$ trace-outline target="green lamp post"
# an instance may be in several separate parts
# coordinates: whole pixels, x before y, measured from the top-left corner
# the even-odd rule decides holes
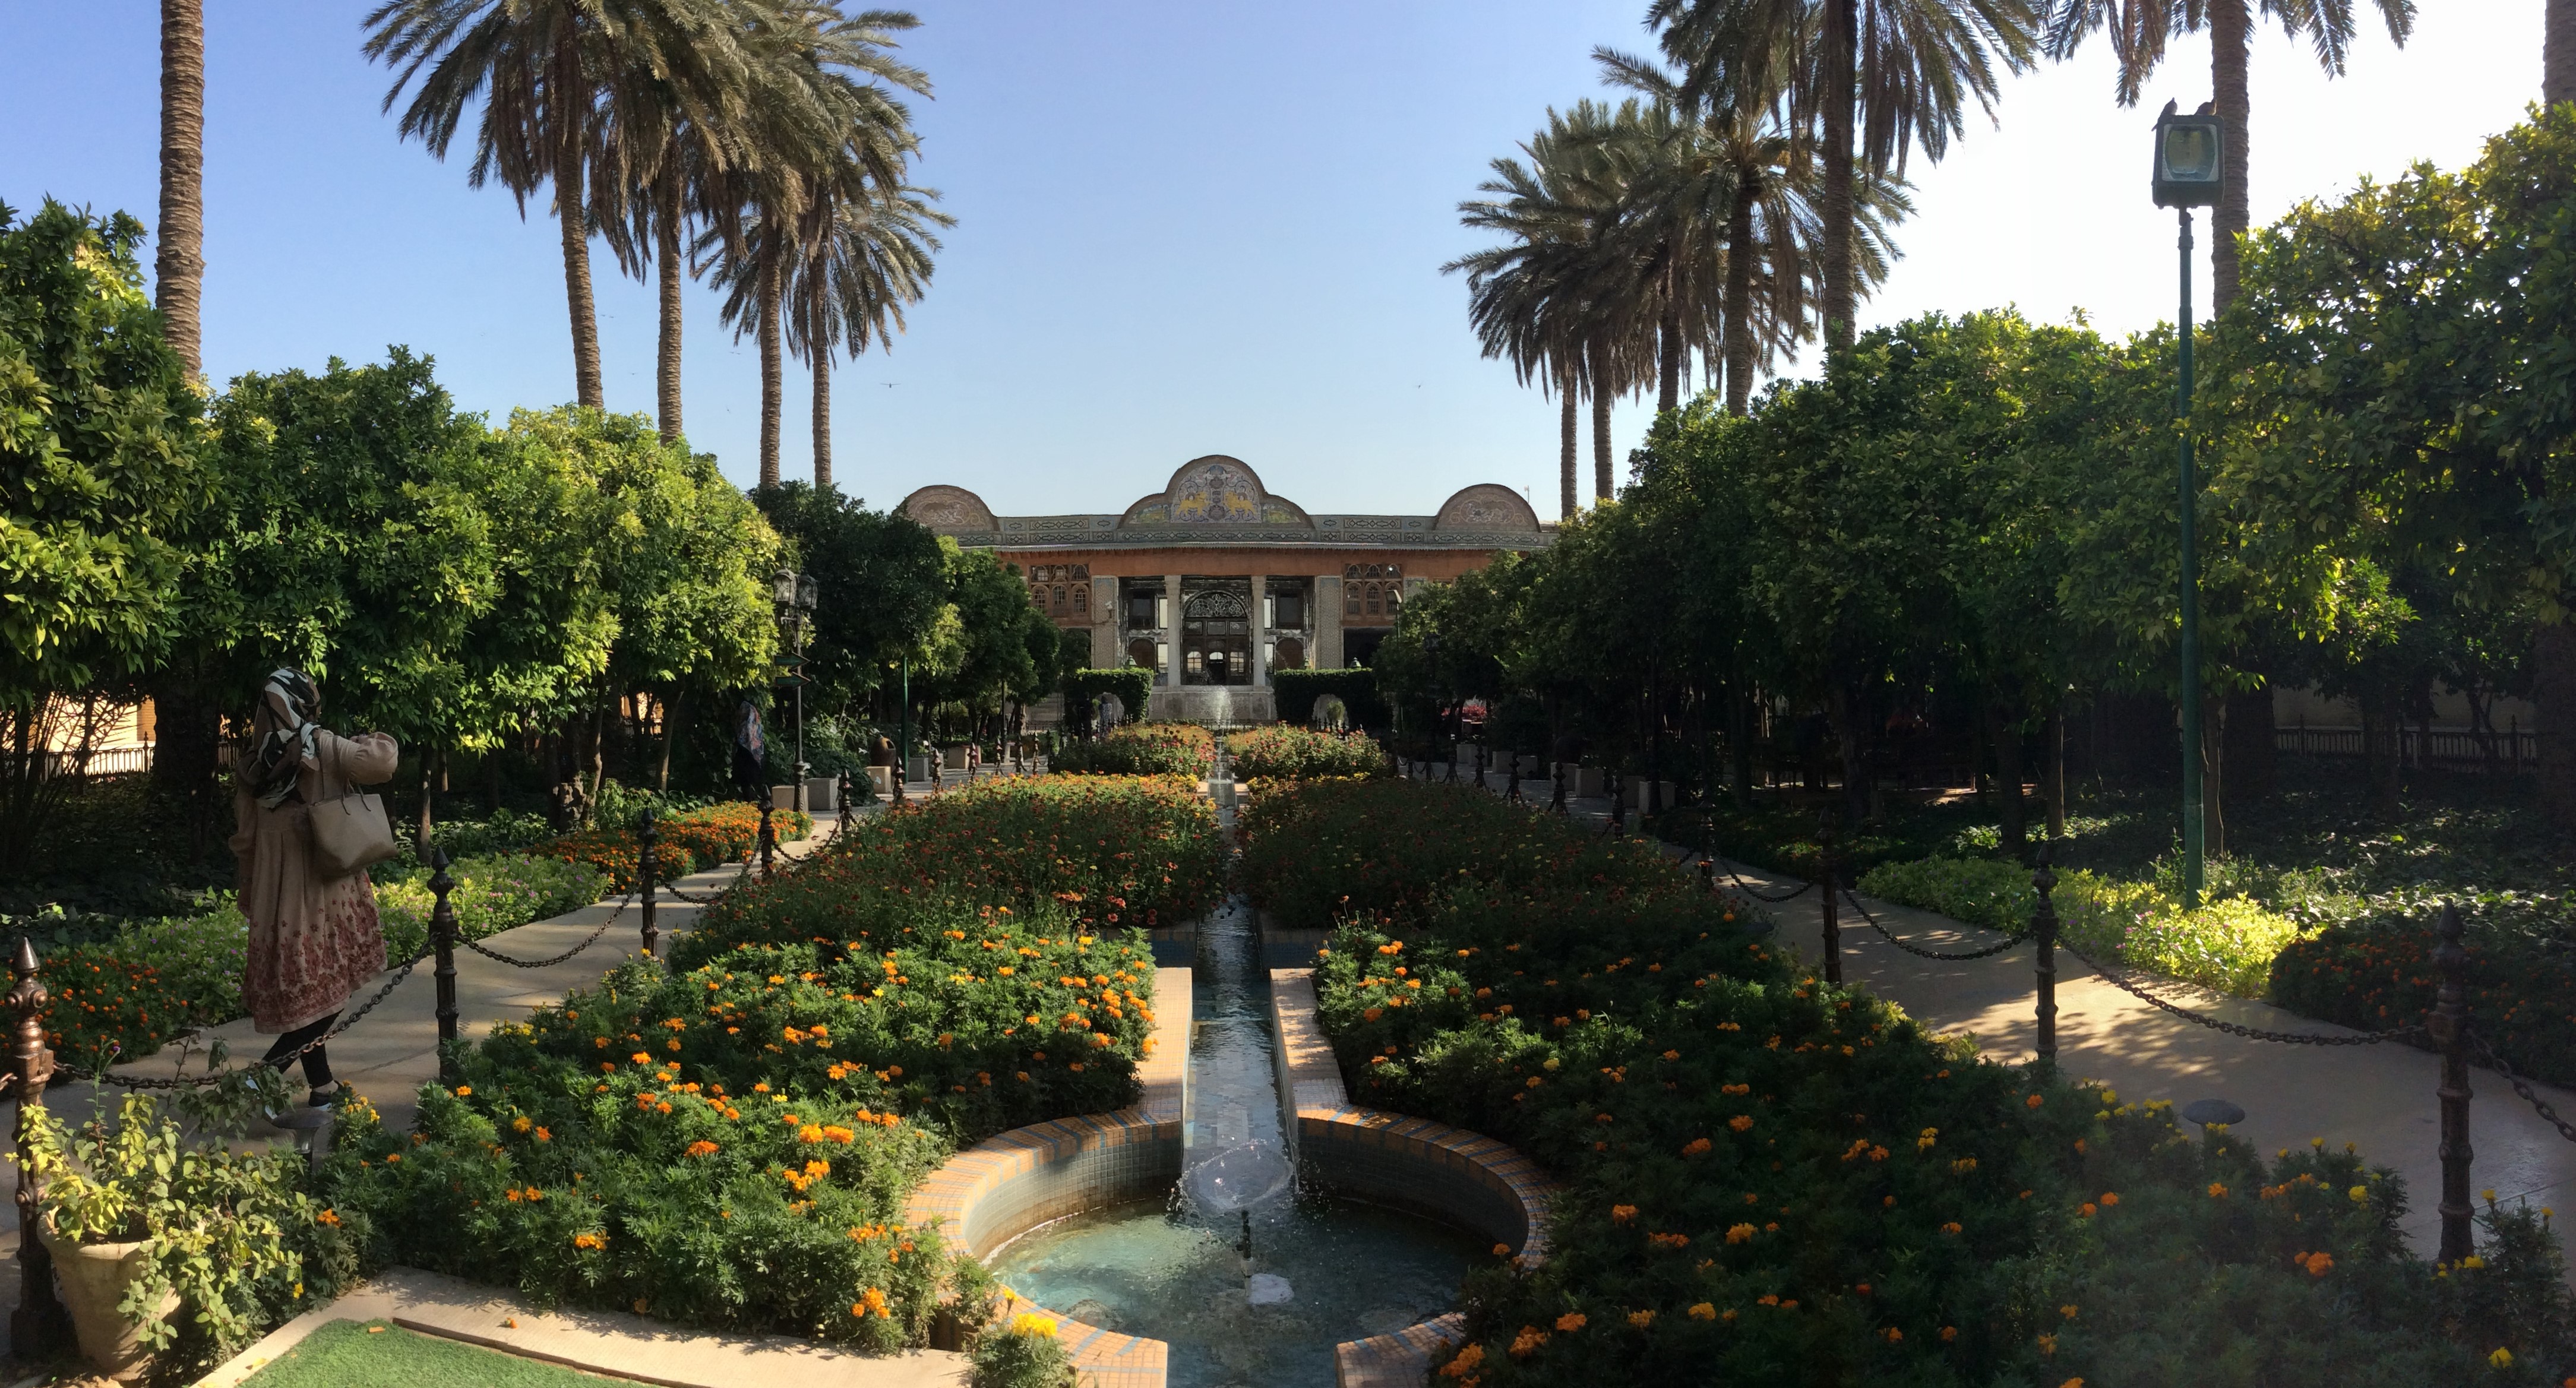
[[[2155,126],[2153,192],[2156,205],[2178,209],[2180,284],[2178,393],[2180,602],[2179,701],[2183,772],[2183,886],[2187,906],[2198,906],[2204,884],[2205,836],[2196,535],[2196,477],[2190,422],[2192,404],[2194,319],[2191,294],[2192,207],[2217,205],[2224,185],[2225,124],[2204,105],[2196,114],[2177,114],[2176,103],[2168,101]]]

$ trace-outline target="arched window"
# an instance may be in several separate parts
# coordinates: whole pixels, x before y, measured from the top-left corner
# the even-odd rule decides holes
[[[1072,605],[1074,614],[1088,616],[1088,584],[1076,584],[1072,590]]]
[[[1053,588],[1053,613],[1057,615],[1064,615],[1068,609],[1068,590],[1065,585],[1059,584]]]
[[[1047,610],[1048,592],[1045,586],[1041,584],[1033,584],[1030,590],[1032,601],[1037,610],[1043,613]]]
[[[1382,615],[1382,586],[1373,582],[1364,585],[1364,610],[1367,615],[1373,616]]]
[[[1354,618],[1361,615],[1362,585],[1355,580],[1356,566],[1352,566],[1354,578],[1345,580],[1345,618]]]

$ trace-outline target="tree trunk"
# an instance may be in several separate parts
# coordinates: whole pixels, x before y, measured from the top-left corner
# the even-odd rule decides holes
[[[1855,119],[1858,0],[1827,0],[1823,64],[1823,184],[1818,209],[1821,226],[1824,336],[1829,356],[1851,346],[1855,332],[1856,288],[1854,281],[1855,212]]]
[[[2532,664],[2534,701],[2537,705],[2538,771],[2541,804],[2554,822],[2562,828],[2576,830],[2576,623],[2563,622],[2539,626],[2535,631]]]
[[[2211,268],[2213,318],[2223,314],[2236,296],[2239,276],[2237,238],[2249,228],[2249,104],[2248,69],[2251,23],[2248,0],[2210,0],[2209,21],[2212,43],[2214,112],[2225,124],[2224,180],[2220,201],[2214,211]]]
[[[1989,702],[1988,706],[1989,734],[1995,753],[1999,816],[1999,835],[2002,850],[2017,861],[2025,855],[2027,834],[2022,791],[2022,739],[2009,713],[2001,704]]]
[[[1565,373],[1559,384],[1561,419],[1560,425],[1561,521],[1572,521],[1580,511],[1577,494],[1579,449],[1578,391],[1571,373]]]
[[[1753,701],[1749,690],[1730,688],[1729,741],[1732,766],[1733,798],[1739,809],[1750,808],[1752,800],[1752,759]]]
[[[660,182],[656,219],[659,309],[659,336],[657,366],[657,406],[660,438],[666,443],[679,441],[683,435],[682,392],[682,333],[685,274],[682,263],[680,187],[678,173],[666,170]]]
[[[657,790],[668,794],[674,746],[681,733],[685,711],[685,688],[675,688],[670,698],[663,702],[660,710],[663,729],[657,777]]]
[[[2576,99],[2576,0],[2546,0],[2543,59],[2543,103],[2550,108]]]
[[[780,317],[781,290],[777,270],[771,265],[759,271],[758,336],[762,380],[761,429],[759,476],[760,486],[777,486],[780,481],[780,441],[783,401],[783,366],[781,358]]]
[[[561,239],[576,374],[577,404],[596,409],[605,408],[598,334],[587,247],[586,209],[584,204],[583,131],[580,121],[566,118],[578,103],[577,57],[573,45],[566,43],[558,60],[552,96],[559,129],[554,171],[554,192]]]
[[[191,377],[202,376],[200,308],[204,262],[202,258],[203,224],[204,30],[201,0],[161,0],[161,128],[159,226],[157,230],[155,305],[162,315],[165,340],[180,355]]]
[[[1758,185],[1748,177],[1739,191],[1728,219],[1722,333],[1725,362],[1726,411],[1740,417],[1747,414],[1755,355],[1755,344],[1750,320],[1753,258],[1753,202],[1759,195]]]
[[[434,792],[438,785],[438,754],[435,749],[427,749],[421,756],[421,790],[417,816],[415,841],[417,858],[424,863],[428,861],[432,846]]]
[[[2225,786],[2227,729],[2230,701],[2225,694],[2205,693],[2203,697],[2202,736],[2202,789],[2204,852],[2206,858],[2215,859],[2226,855]]]
[[[1659,319],[1659,355],[1658,414],[1678,408],[1682,359],[1684,354],[1680,321],[1680,309],[1675,290],[1678,277],[1676,268],[1668,266],[1664,276],[1663,306]]]
[[[819,344],[812,346],[812,418],[813,482],[817,492],[829,488],[832,483],[830,399],[831,352]]]
[[[1590,387],[1592,418],[1595,494],[1596,502],[1612,500],[1614,495],[1610,433],[1611,393],[1607,380],[1607,353],[1596,346],[1593,356],[1593,369]]]
[[[1864,821],[1867,809],[1866,762],[1861,725],[1865,701],[1846,686],[1836,690],[1835,709],[1840,758],[1845,822],[1848,827],[1857,827]]]
[[[2067,817],[2065,763],[2066,719],[2062,700],[2049,712],[2046,733],[2044,787],[2048,808],[2047,833],[2051,840],[2065,838]]]

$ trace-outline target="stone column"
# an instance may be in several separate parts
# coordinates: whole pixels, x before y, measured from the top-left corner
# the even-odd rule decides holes
[[[1265,609],[1265,575],[1256,572],[1249,576],[1251,598],[1249,622],[1250,654],[1253,665],[1252,686],[1263,687],[1270,683],[1268,665],[1264,650],[1267,631],[1267,615]]]
[[[1338,575],[1317,575],[1313,581],[1313,600],[1316,606],[1314,628],[1317,640],[1312,663],[1318,669],[1341,669],[1344,662],[1343,629],[1343,579]]]
[[[1183,621],[1182,574],[1165,575],[1166,623],[1161,638],[1168,648],[1165,672],[1160,677],[1161,682],[1174,687],[1182,684],[1183,658],[1181,636]]]

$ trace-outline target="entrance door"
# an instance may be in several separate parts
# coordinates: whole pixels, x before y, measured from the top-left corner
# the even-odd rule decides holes
[[[1182,680],[1184,684],[1249,685],[1252,681],[1248,592],[1216,589],[1191,594],[1184,603]]]

